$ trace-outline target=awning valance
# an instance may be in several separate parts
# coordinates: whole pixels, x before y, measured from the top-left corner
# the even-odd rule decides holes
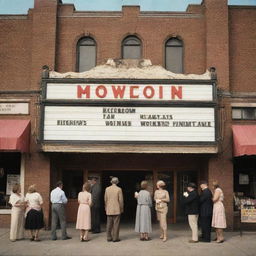
[[[252,155],[256,155],[256,125],[234,125],[232,126],[233,134],[234,152],[234,156]]]
[[[7,151],[29,152],[30,126],[30,120],[0,120],[0,150]]]

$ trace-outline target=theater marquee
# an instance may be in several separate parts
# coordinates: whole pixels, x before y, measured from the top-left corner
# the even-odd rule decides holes
[[[143,81],[136,83],[104,82],[106,83],[79,83],[75,82],[67,83],[61,82],[59,78],[57,82],[49,82],[44,84],[44,94],[42,116],[43,116],[42,131],[42,138],[44,142],[69,142],[100,143],[104,142],[115,143],[178,143],[189,144],[202,143],[211,144],[216,142],[216,99],[215,86],[209,82],[204,84],[195,82],[191,83],[187,82],[179,83],[160,83],[151,83]]]

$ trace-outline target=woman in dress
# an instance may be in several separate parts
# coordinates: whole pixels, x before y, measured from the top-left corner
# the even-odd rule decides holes
[[[28,191],[26,195],[25,200],[27,204],[26,215],[25,225],[25,229],[30,230],[31,234],[31,241],[41,241],[39,238],[39,230],[43,228],[44,226],[44,219],[43,215],[42,208],[43,201],[41,195],[37,192],[35,183],[34,185],[29,186]]]
[[[15,184],[12,189],[12,193],[10,197],[9,202],[12,206],[11,215],[11,220],[10,235],[10,239],[13,243],[17,240],[25,238],[24,237],[24,223],[25,203],[25,199],[23,195],[22,196],[20,186],[19,184]]]
[[[170,201],[169,195],[168,191],[164,189],[165,187],[165,182],[161,180],[159,180],[156,185],[157,186],[157,190],[156,190],[154,195],[154,199],[156,203],[155,207],[157,214],[157,218],[159,222],[160,226],[161,233],[160,238],[164,242],[168,241],[167,240],[167,221],[168,205],[167,205]]]
[[[147,181],[142,181],[141,184],[141,189],[139,193],[135,192],[135,198],[137,198],[137,206],[136,215],[135,232],[141,233],[140,234],[140,240],[142,241],[146,241],[150,240],[149,233],[152,233],[151,214],[152,201],[151,197],[150,192],[147,191],[148,184]]]
[[[220,243],[224,242],[224,238],[223,231],[226,227],[226,221],[224,205],[223,204],[224,196],[223,192],[219,186],[217,181],[214,181],[213,184],[214,191],[213,200],[214,205],[213,206],[213,212],[212,223],[212,227],[214,227],[216,232],[216,242],[219,243]]]
[[[76,229],[79,229],[80,231],[80,241],[83,242],[87,242],[89,241],[88,236],[88,232],[91,228],[91,212],[90,207],[92,203],[91,194],[90,192],[91,186],[89,182],[86,182],[83,186],[82,190],[83,191],[78,194],[78,200],[79,206],[77,216]]]

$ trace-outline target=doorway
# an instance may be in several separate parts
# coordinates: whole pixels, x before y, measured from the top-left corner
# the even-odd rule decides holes
[[[102,205],[104,205],[104,196],[105,188],[111,185],[110,182],[111,176],[118,177],[119,181],[118,185],[122,188],[124,200],[124,212],[122,215],[122,221],[127,222],[131,222],[135,221],[137,201],[134,197],[135,191],[139,192],[140,188],[140,184],[142,180],[147,180],[149,185],[148,190],[153,194],[153,171],[121,171],[102,171],[102,192],[103,190],[102,197]],[[105,213],[103,208],[102,211],[102,219],[106,218]]]
[[[176,218],[177,222],[184,222],[186,219],[185,211],[184,207],[182,203],[183,197],[183,192],[185,192],[187,188],[187,185],[191,182],[197,184],[198,177],[198,173],[195,171],[183,171],[177,173],[177,201]]]

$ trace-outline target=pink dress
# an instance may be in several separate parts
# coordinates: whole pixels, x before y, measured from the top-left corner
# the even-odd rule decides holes
[[[223,191],[219,188],[218,187],[215,191],[215,192],[218,191],[220,192],[220,196],[218,200],[218,201],[215,202],[213,206],[213,212],[212,223],[212,227],[216,228],[220,228],[222,229],[226,228],[226,222],[225,209],[223,204],[224,196]]]
[[[76,229],[90,230],[91,228],[91,213],[90,209],[91,201],[91,193],[84,191],[85,192],[81,192],[78,194],[78,198],[79,206],[77,216]]]

